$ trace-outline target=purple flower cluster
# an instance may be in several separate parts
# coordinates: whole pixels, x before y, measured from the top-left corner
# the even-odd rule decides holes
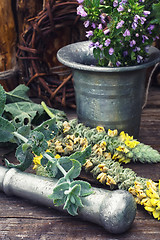
[[[147,56],[148,50],[148,45],[150,45],[153,38],[152,35],[157,38],[155,34],[157,28],[156,24],[149,23],[152,16],[152,8],[145,8],[145,0],[137,0],[133,1],[127,0],[114,0],[110,1],[98,0],[77,0],[79,4],[77,10],[77,14],[84,18],[85,18],[84,25],[86,29],[86,37],[91,40],[90,44],[89,46],[94,48],[95,55],[100,56],[105,58],[105,65],[108,60],[110,66],[124,66],[128,64],[134,65],[136,63],[140,63],[144,62]],[[107,11],[106,2],[109,7],[111,11],[109,15]],[[95,9],[95,2],[93,1],[97,1],[97,5]],[[136,8],[136,4],[140,6]]]

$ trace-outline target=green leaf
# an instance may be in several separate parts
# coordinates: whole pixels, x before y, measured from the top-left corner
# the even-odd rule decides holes
[[[39,156],[41,153],[43,156],[43,152],[45,152],[47,150],[48,146],[48,145],[43,134],[41,132],[33,131],[32,131],[29,136],[28,142],[26,142],[32,146],[32,150],[35,154]]]
[[[49,171],[51,171],[53,179],[55,176],[56,178],[59,170],[59,168],[58,170],[56,163],[57,165],[57,160],[56,162],[57,159],[54,160],[56,161],[50,162],[48,162],[47,169],[49,169]],[[44,165],[46,161],[46,159],[44,158],[41,159],[41,164]]]
[[[61,184],[60,184],[53,189],[53,193],[48,197],[51,199],[53,199],[53,203],[57,206],[63,205],[64,204],[66,200],[66,196],[65,196],[64,192],[69,189],[69,183],[63,183]],[[59,200],[61,201],[58,201]]]
[[[22,145],[21,145],[17,148],[16,152],[15,157],[16,155],[17,160],[21,163],[16,165],[15,164],[9,163],[10,162],[6,159],[5,161],[8,168],[13,168],[11,167],[18,169],[22,171],[25,171],[32,163],[34,155],[32,154],[31,149],[28,149],[28,150],[24,152],[22,148]]]
[[[56,119],[54,118],[55,119],[50,119],[44,122],[39,126],[34,129],[34,131],[39,131],[43,133],[45,137],[46,140],[50,140],[51,139],[57,134],[58,130],[58,128],[56,124]]]
[[[12,133],[16,130],[15,129],[14,125],[7,120],[2,117],[0,117],[0,142],[10,142],[11,140],[11,143],[14,139],[14,137]]]
[[[82,187],[81,188],[80,196],[83,197],[87,196],[93,193],[93,191],[90,184],[87,182],[80,180],[75,180],[75,181],[71,183],[71,187],[76,184],[78,184]]]
[[[28,87],[23,84],[18,85],[14,90],[13,90],[9,92],[6,92],[7,102],[8,103],[13,103],[18,102],[29,101],[29,102],[31,101],[28,96],[29,87]]]
[[[69,156],[69,159],[74,159],[78,161],[79,161],[79,164],[80,162],[82,166],[86,161],[86,157],[87,158],[90,156],[91,152],[91,146],[89,146],[84,149],[86,150],[80,151],[79,151]]]
[[[6,95],[5,91],[2,86],[1,84],[0,86],[0,116],[1,116],[4,110],[5,105],[6,101]]]
[[[31,129],[29,125],[25,126],[27,125],[20,127],[17,129],[17,132],[25,137],[28,137],[31,131]]]
[[[43,108],[39,105],[34,103],[26,102],[16,102],[18,103],[14,103],[6,104],[5,109],[4,108],[5,112],[4,114],[7,116],[8,112],[9,114],[10,119],[14,121],[14,122],[18,124],[20,121],[21,125],[21,126],[25,124],[25,118],[29,119],[26,121],[30,123],[38,113],[41,114],[43,113]],[[19,119],[21,120],[18,120]]]
[[[81,165],[77,160],[71,159],[72,163],[72,167],[71,168],[67,173],[65,177],[67,179],[68,179],[72,180],[80,175],[81,169]]]

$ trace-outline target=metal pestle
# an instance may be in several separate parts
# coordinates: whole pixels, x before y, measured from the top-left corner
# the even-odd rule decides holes
[[[111,191],[99,188],[93,188],[94,193],[86,197],[83,197],[82,201],[85,207],[80,208],[78,216],[83,219],[96,223],[104,227],[108,231],[112,233],[122,233],[129,229],[135,217],[136,211],[136,205],[135,201],[133,197],[129,192],[122,190],[117,190]],[[52,193],[54,188],[57,181],[53,179],[46,178],[27,173],[22,172],[14,168],[8,169],[0,165],[0,191],[4,192],[9,196],[15,195],[47,206],[64,211],[62,207],[58,207],[54,206],[53,201],[47,197]]]

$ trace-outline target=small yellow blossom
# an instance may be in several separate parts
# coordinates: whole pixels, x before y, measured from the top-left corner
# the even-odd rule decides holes
[[[88,170],[89,170],[93,167],[93,163],[88,159],[83,166]]]
[[[41,160],[43,157],[43,156],[41,153],[40,156],[35,155],[34,159],[33,157],[33,161],[34,165],[33,168],[35,171],[40,164],[41,166]],[[49,148],[48,150],[47,148],[46,152],[50,152]]]
[[[106,173],[108,170],[108,169],[105,164],[101,163],[103,164],[99,164],[98,166],[101,172],[102,172]]]
[[[70,122],[64,121],[63,125],[64,129],[63,127],[63,132],[65,133],[69,131],[71,127],[70,127],[69,123]]]
[[[106,185],[112,186],[110,185],[116,185],[116,181],[109,175],[108,174],[107,179]]]
[[[33,162],[34,164],[33,168],[35,171],[40,164],[41,166],[41,160],[43,157],[41,153],[40,156],[37,156],[37,155],[33,158]]]
[[[128,134],[123,131],[120,133],[120,137],[121,141],[129,140],[133,140],[133,136],[129,136]]]
[[[135,140],[129,141],[131,140],[126,140],[125,143],[125,145],[131,148],[135,148],[140,142],[139,142]]]
[[[121,151],[125,153],[128,153],[129,151],[126,147],[120,146],[116,148],[117,151]]]
[[[109,152],[104,152],[104,157],[107,159],[111,159],[112,157],[111,158],[111,153]]]
[[[62,148],[62,143],[61,142],[57,140],[55,143],[55,150],[60,153],[63,153],[64,151],[63,146]]]
[[[117,129],[113,130],[108,129],[108,136],[113,137],[114,137],[118,135],[118,130]]]
[[[104,172],[100,173],[97,177],[97,181],[98,179],[100,183],[101,182],[103,184],[104,184],[107,178],[107,177],[106,173],[102,173]]]
[[[97,126],[96,129],[98,132],[104,132],[105,130],[103,126]]]
[[[57,159],[60,158],[62,157],[58,154],[57,154],[53,157]]]

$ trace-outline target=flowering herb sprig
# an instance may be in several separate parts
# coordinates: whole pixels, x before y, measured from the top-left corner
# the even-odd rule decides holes
[[[91,40],[90,45],[93,49],[94,56],[98,60],[98,64],[102,66],[110,66],[115,67],[136,65],[145,62],[148,56],[148,51],[149,47],[158,36],[160,22],[160,18],[156,10],[160,8],[160,4],[158,0],[151,1],[149,0],[109,0],[77,0],[80,4],[77,9],[77,14],[83,18],[86,29],[86,37]]]

